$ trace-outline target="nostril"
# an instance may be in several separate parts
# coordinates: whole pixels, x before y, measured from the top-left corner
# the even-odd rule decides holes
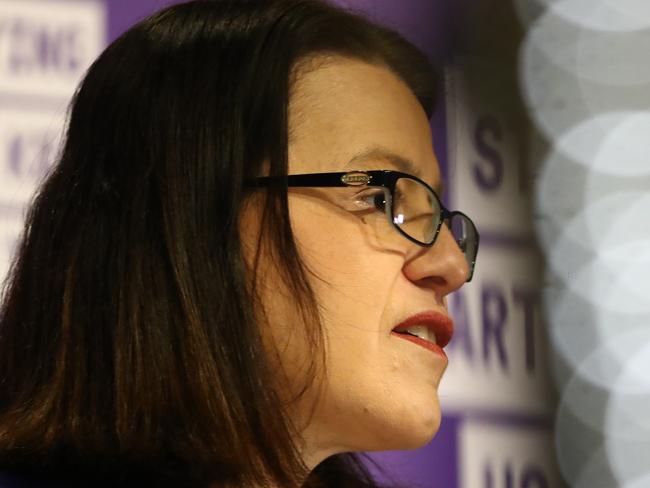
[[[423,278],[419,279],[417,284],[423,287],[429,287],[433,286],[440,287],[447,285],[447,281],[444,277],[440,276],[431,276]]]

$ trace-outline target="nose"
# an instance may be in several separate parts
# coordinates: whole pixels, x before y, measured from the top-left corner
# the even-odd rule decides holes
[[[403,271],[406,277],[417,285],[435,290],[440,299],[461,287],[469,277],[469,266],[463,253],[454,239],[447,225],[442,225],[438,236],[433,246],[429,247],[415,247],[412,254],[408,255]]]

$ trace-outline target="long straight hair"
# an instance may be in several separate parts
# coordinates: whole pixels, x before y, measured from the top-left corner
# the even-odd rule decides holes
[[[273,177],[287,175],[288,107],[296,65],[321,53],[334,54],[386,66],[407,83],[430,117],[438,79],[424,55],[399,35],[356,14],[317,0],[217,0],[191,2],[169,7],[140,22],[111,44],[90,67],[72,102],[62,151],[29,210],[22,240],[5,285],[0,320],[0,467],[51,477],[106,478],[114,485],[146,480],[150,487],[173,482],[181,486],[296,486],[307,478],[304,486],[376,486],[357,454],[331,455],[309,475],[292,438],[295,433],[273,384],[274,378],[262,348],[257,293],[247,285],[255,274],[242,257],[238,219],[247,195],[243,180],[260,174],[265,160]],[[324,356],[316,298],[295,246],[288,216],[286,182],[265,192],[263,226],[306,323],[315,358]]]

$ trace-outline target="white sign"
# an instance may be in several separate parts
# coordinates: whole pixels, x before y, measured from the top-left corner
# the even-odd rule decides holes
[[[474,280],[449,298],[449,309],[455,321],[456,331],[448,349],[450,364],[440,389],[441,401],[448,410],[464,411],[475,410],[509,412],[519,415],[547,415],[552,412],[552,392],[547,367],[548,360],[545,330],[540,314],[540,299],[539,284],[542,269],[539,256],[532,244],[532,227],[524,181],[515,138],[507,131],[505,123],[492,112],[498,111],[489,106],[489,100],[479,103],[471,101],[461,76],[451,69],[449,73],[449,91],[448,126],[450,153],[450,180],[452,207],[464,211],[475,221],[481,237]]]
[[[459,488],[555,488],[563,485],[554,461],[552,433],[548,429],[532,427],[523,430],[518,425],[492,425],[479,421],[465,420],[460,429],[459,440]]]
[[[79,1],[71,0],[1,0],[0,5],[0,93],[4,95],[23,96],[47,96],[67,99],[72,95],[84,72],[101,51],[106,43],[105,8],[103,2],[92,0]]]
[[[13,108],[0,110],[0,205],[20,210],[23,206],[29,202],[36,187],[56,158],[60,143],[62,129],[65,117],[63,110],[56,112],[48,112],[44,111],[36,112]]]
[[[455,321],[455,334],[446,349],[450,362],[440,387],[440,397],[446,409],[457,410],[477,408],[512,412],[522,414],[545,415],[551,412],[551,386],[547,368],[548,359],[546,334],[540,311],[540,295],[535,281],[540,272],[537,254],[527,249],[504,249],[493,246],[484,246],[480,251],[480,263],[470,284],[449,298],[449,309]]]
[[[512,129],[508,127],[504,119],[497,114],[497,110],[489,107],[473,107],[463,79],[450,68],[449,75],[447,123],[448,129],[450,172],[450,188],[454,206],[460,208],[479,224],[479,231],[511,238],[525,238],[531,236],[533,227],[531,220],[526,185],[527,178],[524,162],[520,156]]]
[[[22,229],[22,219],[11,216],[2,215],[2,208],[0,208],[0,286],[4,279],[9,268],[10,262],[14,252],[18,237]]]
[[[0,5],[0,282],[3,281],[23,225],[23,215],[36,189],[50,167],[56,162],[68,103],[84,73],[105,46],[106,16],[104,3],[98,0],[1,0]]]

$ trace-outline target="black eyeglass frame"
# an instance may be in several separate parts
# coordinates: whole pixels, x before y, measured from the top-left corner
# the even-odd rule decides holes
[[[434,245],[440,232],[442,224],[457,215],[464,217],[472,227],[476,238],[475,251],[470,264],[469,276],[466,283],[472,280],[479,244],[479,234],[473,221],[463,212],[456,210],[451,211],[444,206],[434,189],[418,177],[395,170],[353,170],[355,171],[287,175],[286,177],[260,177],[245,180],[245,186],[252,187],[265,187],[274,182],[282,183],[286,179],[287,187],[379,187],[388,189],[388,201],[386,201],[385,212],[390,223],[399,233],[412,242],[423,247],[430,247]],[[398,180],[404,178],[413,180],[422,185],[432,193],[440,208],[440,219],[430,242],[424,242],[414,238],[403,230],[394,222],[393,209],[393,198],[396,186]]]

